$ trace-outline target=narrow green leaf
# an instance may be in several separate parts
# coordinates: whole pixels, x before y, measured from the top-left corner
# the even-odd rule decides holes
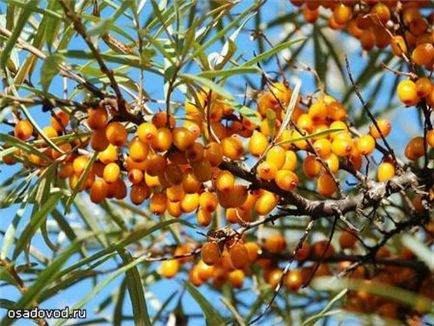
[[[253,73],[257,74],[261,73],[260,69],[256,67],[239,67],[241,68],[236,68],[220,70],[216,70],[204,71],[198,74],[197,76],[205,78],[206,78],[226,77],[225,78],[236,75],[243,75]]]
[[[347,293],[347,289],[342,289],[336,296],[330,300],[327,304],[319,313],[312,316],[306,320],[304,321],[302,326],[313,326],[319,320],[327,316],[328,313],[330,313],[330,310],[336,302],[340,301],[346,294]]]
[[[210,89],[214,92],[228,99],[233,100],[234,100],[231,94],[224,89],[224,88],[212,81],[206,78],[195,75],[187,74],[179,74],[179,77],[185,81],[186,82],[191,81],[198,82],[202,84]]]
[[[330,129],[322,131],[312,134],[296,138],[284,141],[279,142],[275,145],[278,145],[292,143],[309,139],[325,135],[336,132],[342,131],[345,130],[340,128],[336,128],[334,129]]]
[[[53,53],[55,54],[50,54],[43,62],[41,67],[40,82],[42,87],[45,92],[47,92],[51,83],[52,79],[58,74],[59,70],[59,65],[64,61],[64,57],[57,53]]]
[[[409,249],[420,259],[426,263],[428,267],[432,270],[434,270],[434,253],[430,250],[431,249],[422,242],[413,236],[412,236],[408,234],[404,234],[402,237],[402,244]]]

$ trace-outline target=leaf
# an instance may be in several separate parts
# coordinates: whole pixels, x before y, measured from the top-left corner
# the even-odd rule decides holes
[[[333,306],[334,304],[340,300],[346,295],[348,289],[344,289],[338,293],[335,297],[331,299],[323,309],[317,314],[312,316],[303,322],[302,326],[313,326],[319,320],[327,316],[331,312],[330,310]]]
[[[261,73],[260,69],[256,67],[239,67],[241,68],[236,68],[220,70],[214,70],[204,71],[198,74],[197,76],[206,78],[225,77],[225,78],[236,75],[243,75],[253,73],[257,74]]]
[[[280,137],[284,130],[286,130],[288,126],[295,108],[297,100],[298,99],[301,86],[301,80],[297,78],[296,83],[293,92],[292,92],[290,100],[287,108],[286,109],[282,124],[277,135],[276,136],[276,140]]]
[[[8,227],[4,235],[3,240],[0,256],[1,259],[6,259],[8,256],[9,249],[10,249],[15,239],[16,230],[19,222],[23,216],[26,210],[28,202],[23,202],[19,208],[16,212],[14,217],[12,221]]]
[[[404,234],[402,237],[402,244],[409,249],[420,259],[425,262],[428,267],[432,270],[434,270],[434,253],[422,242],[413,236],[412,236],[408,234]]]
[[[30,243],[31,239],[36,231],[41,226],[43,222],[51,212],[55,209],[56,205],[62,194],[61,192],[56,192],[51,195],[38,211],[36,211],[35,215],[31,217],[30,221],[27,225],[18,239],[18,240],[13,253],[13,260],[15,260],[26,246]]]
[[[233,104],[233,102],[231,106],[244,117],[254,124],[258,126],[261,124],[261,120],[258,116],[256,111],[253,110],[246,106],[239,104]]]
[[[0,55],[0,65],[1,69],[5,69],[7,61],[10,56],[12,50],[16,44],[19,37],[32,12],[32,7],[37,7],[40,0],[30,0],[25,6],[21,12],[15,25],[11,35],[5,45]]]
[[[203,296],[190,282],[184,282],[185,286],[188,291],[201,308],[204,314],[207,325],[217,326],[218,325],[224,325],[226,324],[224,320],[221,315],[217,312],[208,300],[208,299]]]
[[[224,88],[212,81],[203,77],[197,76],[198,75],[184,74],[179,74],[179,77],[185,81],[195,81],[200,83],[212,90],[214,92],[228,99],[233,100],[234,100],[230,93],[225,90]]]
[[[284,141],[279,142],[275,145],[287,144],[288,143],[292,143],[309,139],[325,135],[336,132],[342,131],[345,129],[339,128],[334,128],[336,129],[331,129],[325,130],[312,134],[296,138]]]
[[[53,53],[55,54],[50,54],[43,62],[42,64],[40,78],[40,82],[44,91],[48,92],[49,87],[53,78],[58,74],[59,70],[59,65],[64,61],[64,57],[57,53]]]

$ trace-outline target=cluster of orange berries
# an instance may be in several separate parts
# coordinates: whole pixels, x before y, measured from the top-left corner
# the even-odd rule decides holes
[[[427,0],[344,0],[340,1],[328,0],[290,0],[295,6],[303,6],[303,15],[306,22],[315,23],[320,15],[320,7],[331,10],[331,14],[328,18],[328,26],[335,30],[346,30],[360,41],[363,50],[370,50],[375,47],[384,48],[390,45],[395,55],[401,56],[410,52],[411,57],[415,63],[423,66],[432,71],[434,62],[432,51],[434,39],[432,27],[434,20],[434,14],[424,18],[419,9],[425,7],[431,2]],[[403,29],[398,27],[401,21]]]

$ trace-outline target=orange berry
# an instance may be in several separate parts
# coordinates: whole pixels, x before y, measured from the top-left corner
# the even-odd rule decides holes
[[[313,126],[314,128],[313,122],[311,118],[307,113],[304,113],[300,115],[301,116],[297,119],[297,123],[296,124],[298,128],[309,133],[311,133],[313,130]]]
[[[183,173],[181,169],[178,165],[170,163],[167,166],[164,174],[166,178],[170,185],[177,185],[181,183],[183,179]]]
[[[258,215],[266,215],[269,213],[277,206],[279,199],[276,195],[270,192],[266,191],[264,191],[259,197],[256,202],[255,205],[255,211],[256,211]]]
[[[361,36],[360,37],[360,42],[363,49],[367,51],[371,50],[374,46],[376,41],[375,34],[369,29],[367,29],[363,31]]]
[[[218,203],[216,194],[211,192],[204,192],[200,194],[199,199],[199,204],[201,208],[209,212],[213,212],[216,210]]]
[[[325,162],[332,173],[336,173],[339,169],[339,159],[337,155],[333,153],[331,153],[328,157],[324,159],[324,163]]]
[[[283,167],[282,165],[282,169],[287,170],[293,171],[296,169],[297,163],[297,157],[294,151],[290,150],[287,150],[285,153],[285,161]]]
[[[399,35],[392,37],[391,45],[392,49],[392,50],[395,55],[400,57],[407,52],[407,48],[406,43],[403,37]]]
[[[354,145],[352,140],[349,138],[344,139],[340,138],[335,138],[332,143],[332,151],[338,156],[342,157],[346,157],[350,155],[352,153]]]
[[[383,24],[388,23],[386,22],[390,19],[391,15],[390,9],[384,4],[382,3],[377,3],[371,10],[371,14],[373,14],[373,20],[381,22]]]
[[[422,97],[426,97],[429,96],[432,91],[433,87],[433,86],[429,78],[427,77],[422,77],[417,80],[415,84],[416,85],[417,95],[422,98]]]
[[[261,250],[258,244],[254,242],[246,242],[244,245],[248,253],[249,261],[252,262],[256,261],[257,258],[261,251]]]
[[[152,142],[157,136],[157,130],[156,126],[151,123],[145,122],[141,124],[138,127],[136,132],[138,137],[143,143]]]
[[[428,43],[422,43],[417,46],[413,51],[411,57],[412,61],[418,65],[428,65],[433,62],[434,58],[434,47],[432,44]]]
[[[212,176],[212,167],[209,161],[205,160],[201,160],[196,162],[191,163],[192,170],[196,177],[199,182],[204,182],[210,180]]]
[[[69,163],[64,163],[62,164],[60,169],[59,176],[60,178],[65,179],[73,175],[74,173],[74,171],[73,166],[71,162],[67,162]]]
[[[24,141],[28,139],[32,136],[33,132],[33,127],[29,120],[19,120],[14,129],[14,136]]]
[[[187,193],[181,201],[181,208],[184,213],[189,213],[195,210],[199,205],[199,194],[195,193],[190,193],[192,194]]]
[[[238,270],[231,271],[228,275],[228,280],[233,288],[241,289],[243,285],[244,281],[245,275],[243,271],[238,269]]]
[[[188,170],[184,173],[182,183],[185,192],[188,193],[195,193],[199,191],[201,186],[201,184],[195,175],[192,171],[193,170]]]
[[[204,227],[206,227],[210,224],[212,220],[212,216],[210,212],[202,209],[199,209],[196,216],[198,224]]]
[[[303,170],[306,175],[307,176],[313,178],[319,175],[322,170],[322,166],[320,162],[318,161],[314,155],[308,155],[305,159],[303,163]]]
[[[339,238],[339,244],[342,250],[343,249],[353,249],[357,241],[357,239],[352,232],[353,231],[346,230],[342,232]]]
[[[167,113],[165,112],[157,112],[152,118],[152,123],[157,129],[160,128],[164,127],[173,128],[175,127],[176,122],[173,116],[170,115],[168,120]]]
[[[263,133],[259,132],[256,132],[250,137],[248,145],[248,149],[251,155],[258,157],[263,155],[265,151],[268,147],[269,143],[267,138]]]
[[[280,234],[274,234],[266,238],[266,240],[264,246],[266,250],[272,253],[279,253],[283,252],[286,248],[286,241],[284,237]]]
[[[111,144],[109,144],[107,148],[102,151],[98,154],[98,158],[103,164],[107,164],[113,162],[115,162],[118,158],[118,154],[117,147]]]
[[[326,173],[320,176],[317,181],[317,187],[318,193],[326,197],[331,197],[335,192],[337,188],[337,186],[334,180],[330,175]]]
[[[357,139],[357,148],[359,152],[363,155],[370,155],[375,149],[375,139],[370,135],[363,135]]]
[[[217,191],[217,194],[218,200],[221,206],[225,208],[239,207],[240,206],[246,201],[248,193],[247,188],[246,186],[242,185],[234,185],[234,187],[228,191],[225,192]]]
[[[232,136],[231,137],[227,137],[222,140],[221,143],[223,154],[223,155],[232,160],[239,160],[241,157],[243,153],[243,146],[241,141],[238,137]]]
[[[108,124],[106,130],[106,136],[110,143],[116,146],[121,146],[125,144],[127,140],[127,132],[124,126],[119,122],[115,121]]]
[[[213,166],[217,166],[222,162],[223,158],[223,151],[221,145],[215,142],[210,142],[205,149],[204,155],[205,159],[209,161],[212,167]]]
[[[377,175],[377,180],[381,182],[389,180],[391,178],[395,175],[395,168],[393,164],[389,162],[383,162],[378,166]]]
[[[271,285],[271,287],[275,288],[280,282],[283,275],[283,272],[278,268],[274,268],[276,269],[271,270],[267,276],[267,283]]]
[[[73,168],[74,172],[76,175],[80,175],[86,168],[89,162],[89,157],[84,155],[79,155],[81,156],[76,157],[73,162]]]
[[[303,16],[306,22],[311,23],[315,23],[319,16],[319,10],[317,9],[311,10],[307,7],[304,7],[303,10]]]
[[[274,179],[276,175],[277,171],[277,167],[271,162],[267,161],[262,161],[257,167],[257,173],[259,178],[269,181]]]
[[[302,139],[301,140],[299,139],[305,137],[296,130],[295,129],[292,133],[291,138],[293,141],[293,143],[298,149],[305,150],[308,148],[308,144],[307,141]]]
[[[144,183],[139,183],[141,184],[133,185],[131,189],[130,196],[131,202],[135,204],[135,205],[139,205],[143,203],[150,195],[150,190],[148,186]]]
[[[167,260],[162,262],[160,268],[160,273],[163,277],[168,278],[172,278],[178,273],[180,265],[178,260],[174,259],[172,260]]]
[[[220,261],[221,257],[220,249],[218,244],[214,242],[207,242],[202,246],[201,251],[201,256],[204,263],[208,265],[215,265]]]
[[[392,127],[390,121],[389,121],[385,119],[378,119],[377,122],[378,128],[373,124],[370,125],[369,129],[371,136],[377,139],[381,138],[381,134],[382,134],[384,138],[388,136],[390,132]]]
[[[303,282],[303,276],[300,270],[291,270],[287,275],[285,281],[285,285],[290,289],[295,292],[298,291],[301,286]]]
[[[131,169],[128,173],[128,178],[129,180],[133,185],[138,184],[142,182],[144,177],[143,171],[142,171],[138,169]]]
[[[419,101],[420,100],[417,94],[417,90],[416,86],[414,82],[410,80],[402,80],[398,85],[397,90],[398,96],[401,102],[402,102],[407,106],[411,106],[416,105]]]
[[[154,149],[158,151],[166,151],[172,146],[173,138],[171,130],[165,127],[162,127],[157,130],[156,136],[151,140],[151,144]]]
[[[332,150],[332,146],[330,141],[328,139],[322,138],[317,140],[313,143],[313,146],[315,150],[321,158],[323,158],[328,157]]]
[[[407,145],[405,149],[405,156],[410,160],[416,160],[420,157],[424,155],[425,151],[424,137],[419,136],[411,139]]]
[[[310,249],[309,245],[305,240],[302,244],[301,248],[299,249],[295,255],[295,259],[298,261],[302,261],[306,259],[309,255],[310,253]]]
[[[106,199],[108,191],[108,186],[106,182],[102,179],[98,179],[93,182],[93,183],[90,189],[90,198],[92,202],[98,204],[102,202]]]
[[[56,110],[58,111],[53,112],[53,116],[51,118],[51,125],[54,129],[58,131],[62,131],[65,129],[69,122],[69,114],[61,110]]]
[[[343,25],[349,22],[352,16],[352,8],[343,4],[338,4],[335,8],[333,12],[333,16],[337,24],[342,25]]]
[[[204,146],[200,143],[195,142],[195,143],[186,149],[185,154],[185,156],[189,162],[196,162],[202,160],[204,157]]]
[[[93,130],[103,129],[107,126],[108,118],[108,114],[105,108],[99,107],[95,108],[92,108],[88,109],[88,114],[87,123],[89,127]]]
[[[167,210],[169,214],[173,217],[178,217],[182,215],[181,203],[178,201],[179,202],[168,201],[167,204]]]
[[[104,180],[108,183],[114,183],[120,176],[120,168],[118,164],[113,162],[106,165],[103,172],[103,176]]]
[[[149,155],[146,161],[146,172],[151,176],[155,176],[164,174],[166,171],[167,166],[167,162],[166,158],[160,155]]]
[[[149,151],[149,147],[148,143],[146,143],[142,142],[139,138],[135,138],[130,142],[129,147],[129,157],[135,161],[143,161],[147,158]]]
[[[330,258],[334,253],[334,248],[328,240],[321,240],[312,244],[311,253],[312,257],[316,259],[322,259],[320,258],[326,259]]]
[[[109,145],[110,144],[106,136],[105,129],[99,129],[94,131],[93,132],[90,140],[90,144],[93,150],[100,152],[104,151]]]
[[[150,211],[154,214],[158,215],[162,215],[166,211],[167,205],[167,198],[165,193],[163,192],[159,192],[157,193],[153,193],[150,198],[149,207]]]
[[[247,250],[243,243],[238,242],[236,243],[230,247],[229,252],[232,264],[236,269],[242,269],[248,265],[249,263],[249,255]]]
[[[201,286],[204,282],[205,281],[201,279],[199,275],[198,270],[195,265],[189,271],[188,276],[189,274],[189,280],[193,285],[197,287]]]
[[[222,192],[228,192],[232,189],[233,189],[235,183],[235,179],[231,172],[227,171],[221,171],[217,174],[216,178],[215,185],[217,189],[218,190]]]
[[[278,187],[286,191],[292,191],[296,189],[298,185],[299,181],[297,176],[294,172],[287,170],[278,170],[276,174],[275,181]]]
[[[430,145],[428,146],[434,147],[434,129],[432,129],[428,131],[426,137],[427,143]]]
[[[281,169],[285,162],[285,150],[282,146],[276,145],[271,148],[267,153],[266,157],[266,161],[273,163],[276,167],[277,169]]]
[[[173,137],[173,143],[179,150],[184,151],[193,144],[195,139],[194,136],[191,131],[183,127],[180,127],[173,129],[172,133]]]

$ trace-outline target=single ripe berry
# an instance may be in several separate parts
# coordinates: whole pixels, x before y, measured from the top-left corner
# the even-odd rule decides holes
[[[104,180],[108,183],[114,183],[120,176],[120,168],[118,164],[113,162],[106,165],[103,172],[103,176]]]
[[[152,138],[151,143],[152,147],[156,150],[161,152],[166,151],[172,146],[173,138],[172,133],[170,129],[165,127],[162,127],[158,129],[156,134],[154,138]]]
[[[404,39],[401,35],[397,35],[397,36],[392,37],[391,45],[392,49],[392,51],[395,55],[400,57],[407,52],[407,47],[406,43]]]
[[[190,163],[199,161],[203,159],[204,157],[204,146],[200,143],[196,142],[185,150],[185,156],[186,158]]]
[[[203,209],[209,212],[213,212],[216,210],[218,203],[217,197],[215,193],[205,191],[200,194],[199,199],[199,206]]]
[[[331,257],[334,253],[334,249],[330,242],[327,240],[321,240],[312,244],[311,253],[312,257],[316,259],[327,259]]]
[[[195,210],[196,210],[199,205],[199,194],[195,193],[190,193],[192,194],[185,194],[185,195],[181,202],[181,208],[184,213],[189,213]]]
[[[135,205],[139,205],[143,203],[150,195],[150,190],[148,186],[144,183],[139,183],[141,184],[133,185],[131,189],[130,196],[131,202],[135,204]]]
[[[20,120],[16,125],[14,131],[14,136],[24,141],[28,139],[32,136],[33,132],[33,127],[29,120]]]
[[[393,164],[389,162],[383,162],[378,166],[377,175],[377,180],[381,182],[389,180],[391,178],[395,175],[395,168]]]
[[[322,138],[317,140],[313,143],[313,146],[315,150],[321,158],[325,158],[326,157],[330,154],[332,150],[332,146],[331,142],[327,139],[326,138]]]
[[[266,215],[269,213],[277,206],[279,198],[274,194],[270,192],[266,191],[264,191],[259,197],[256,202],[255,205],[255,210],[258,215]]]
[[[79,175],[85,170],[88,165],[89,161],[90,160],[88,156],[83,155],[79,155],[81,156],[76,157],[73,162],[73,168],[75,175]]]
[[[277,185],[277,186],[283,190],[288,191],[292,191],[296,189],[298,185],[299,181],[299,180],[297,176],[294,172],[287,170],[280,170],[276,172],[275,181]]]
[[[107,125],[106,132],[106,136],[110,143],[116,146],[121,146],[125,144],[127,140],[127,132],[124,126],[119,122],[115,121]]]
[[[164,127],[173,128],[175,127],[176,122],[173,116],[170,115],[168,120],[168,116],[166,112],[159,112],[155,114],[154,115],[151,121],[153,125],[155,125],[157,129],[160,128]]]
[[[371,10],[372,17],[374,21],[378,21],[382,24],[386,24],[389,19],[390,19],[391,15],[390,9],[384,4],[382,3],[377,3]]]
[[[262,161],[257,167],[257,174],[259,178],[269,181],[274,179],[276,175],[277,171],[277,167],[271,162],[267,161]]]
[[[417,90],[416,86],[414,82],[410,80],[402,80],[398,85],[397,90],[398,96],[401,102],[402,102],[407,106],[411,106],[416,105],[419,101],[420,99],[417,94]]]
[[[236,243],[230,247],[229,252],[232,264],[236,269],[242,269],[246,267],[249,263],[249,257],[248,252],[246,248],[243,243],[239,242]]]
[[[333,12],[333,17],[337,24],[342,25],[343,25],[349,22],[352,16],[352,8],[343,4],[338,4],[335,8]]]
[[[287,275],[285,281],[285,285],[290,289],[295,292],[298,291],[301,286],[303,282],[303,276],[300,270],[291,270]]]
[[[346,230],[342,232],[339,238],[339,244],[342,250],[343,249],[353,249],[357,241],[357,239],[354,234],[350,231],[348,230]]]
[[[337,188],[337,186],[334,180],[330,174],[325,173],[318,178],[317,183],[317,189],[319,194],[326,197],[331,197],[335,192]]]
[[[359,152],[363,155],[369,155],[374,151],[375,147],[375,139],[370,135],[363,135],[357,139],[357,148]]]
[[[224,192],[228,192],[232,189],[233,189],[235,183],[235,179],[231,172],[227,171],[220,171],[217,175],[215,182],[215,185],[218,191]]]
[[[183,178],[182,185],[186,193],[195,193],[199,191],[201,186],[201,184],[195,175],[192,171],[193,170],[188,170],[184,173]]]
[[[148,142],[152,142],[157,136],[157,130],[156,126],[151,123],[145,122],[141,124],[140,124],[138,128],[136,133],[140,140],[141,141],[145,143]]]
[[[92,202],[98,204],[105,200],[107,196],[108,192],[108,186],[106,182],[102,179],[98,179],[93,182],[93,183],[90,189],[90,198]]]
[[[228,280],[232,287],[237,289],[241,289],[243,285],[245,277],[245,273],[241,270],[237,269],[239,270],[236,270],[229,272],[228,276]]]
[[[427,97],[430,95],[434,86],[433,85],[428,77],[422,77],[417,80],[415,84],[416,86],[417,94],[420,98]]]
[[[234,185],[233,188],[226,192],[217,191],[217,194],[218,200],[221,206],[225,208],[233,208],[241,206],[246,200],[248,195],[247,187],[243,185]]]
[[[87,123],[89,127],[93,130],[103,129],[107,126],[108,118],[108,114],[106,109],[101,107],[96,107],[98,108],[92,108],[88,109],[88,114]]]
[[[284,237],[280,234],[274,234],[266,238],[266,240],[264,246],[266,250],[272,253],[280,253],[284,251],[286,247],[286,241]]]
[[[158,193],[153,193],[151,197],[150,196],[149,208],[152,213],[158,215],[162,215],[166,211],[167,205],[167,198],[165,193],[163,192],[156,192]]]
[[[200,182],[205,182],[211,179],[212,175],[212,167],[209,161],[203,159],[199,161],[191,163],[191,166],[196,177]]]
[[[208,265],[215,265],[219,262],[221,258],[220,249],[218,244],[214,242],[207,242],[202,246],[201,251],[201,256],[204,263]]]
[[[410,160],[416,160],[420,157],[424,155],[425,151],[424,138],[420,136],[418,136],[410,140],[405,149],[405,156]]]
[[[268,148],[269,144],[267,137],[262,133],[260,132],[256,132],[250,137],[248,145],[248,149],[251,155],[258,157],[264,154],[265,150]]]
[[[371,136],[377,139],[381,138],[381,134],[383,137],[387,137],[390,133],[392,127],[390,121],[389,121],[385,119],[380,119],[378,120],[377,121],[377,127],[373,124],[370,125],[369,129]]]
[[[108,147],[99,153],[98,156],[99,161],[103,163],[103,164],[107,164],[113,162],[115,162],[118,158],[118,151],[117,147],[111,144],[109,144]]]
[[[204,227],[206,227],[210,224],[212,220],[212,216],[210,212],[202,209],[199,209],[196,216],[198,224]]]
[[[271,270],[266,276],[267,283],[272,287],[275,288],[280,282],[282,278],[283,274],[283,273],[280,268],[275,268]]]
[[[274,164],[278,170],[282,168],[285,162],[285,149],[278,145],[277,146],[273,146],[267,153],[266,157],[266,161],[270,162]]]
[[[227,137],[222,140],[221,143],[223,154],[223,155],[232,160],[239,160],[241,157],[243,153],[243,145],[241,141],[238,137],[232,136],[231,137]]]
[[[100,152],[104,151],[110,144],[106,136],[105,129],[103,129],[93,130],[92,135],[90,140],[90,144],[93,150]]]
[[[58,131],[62,131],[65,129],[69,122],[69,115],[65,112],[61,110],[56,110],[51,118],[51,126]]]
[[[257,256],[261,253],[261,249],[260,247],[257,243],[253,242],[246,242],[244,245],[247,250],[250,262],[254,262],[259,257]]]
[[[210,142],[206,147],[204,153],[204,158],[210,162],[211,166],[217,166],[222,162],[223,158],[223,151],[221,145],[215,142]]]
[[[193,144],[195,140],[194,136],[191,131],[183,127],[178,127],[180,128],[175,128],[172,133],[173,137],[173,143],[179,150],[184,151]]]
[[[179,270],[180,265],[178,260],[174,259],[170,260],[167,260],[162,262],[160,268],[160,273],[163,277],[168,278],[172,278],[176,275]]]
[[[294,151],[290,150],[287,150],[285,153],[285,161],[283,167],[282,165],[282,169],[287,170],[293,171],[296,169],[297,163],[297,157]]]
[[[142,142],[139,138],[135,138],[130,142],[129,147],[129,152],[130,158],[134,160],[135,161],[143,161],[147,158],[149,151],[149,147],[148,143],[146,143]]]
[[[295,255],[295,259],[298,261],[302,261],[309,257],[310,252],[310,248],[308,243],[306,242],[308,241],[304,241],[302,244],[301,248],[299,249]]]
[[[143,181],[144,177],[143,171],[142,171],[138,169],[130,169],[128,173],[128,180],[134,185],[141,183]]]
[[[322,169],[322,165],[321,164],[316,158],[314,155],[308,155],[305,159],[303,163],[303,170],[306,175],[307,176],[313,178],[319,175]]]
[[[332,150],[337,156],[342,157],[347,157],[352,153],[354,145],[352,140],[353,139],[349,138],[344,137],[346,138],[335,138],[332,143]]]
[[[434,47],[432,44],[428,43],[422,43],[417,46],[413,51],[411,57],[412,61],[418,65],[428,65],[433,62],[434,58]]]
[[[164,174],[166,178],[170,185],[177,185],[181,183],[183,179],[183,173],[181,169],[178,165],[170,163],[166,167]]]

